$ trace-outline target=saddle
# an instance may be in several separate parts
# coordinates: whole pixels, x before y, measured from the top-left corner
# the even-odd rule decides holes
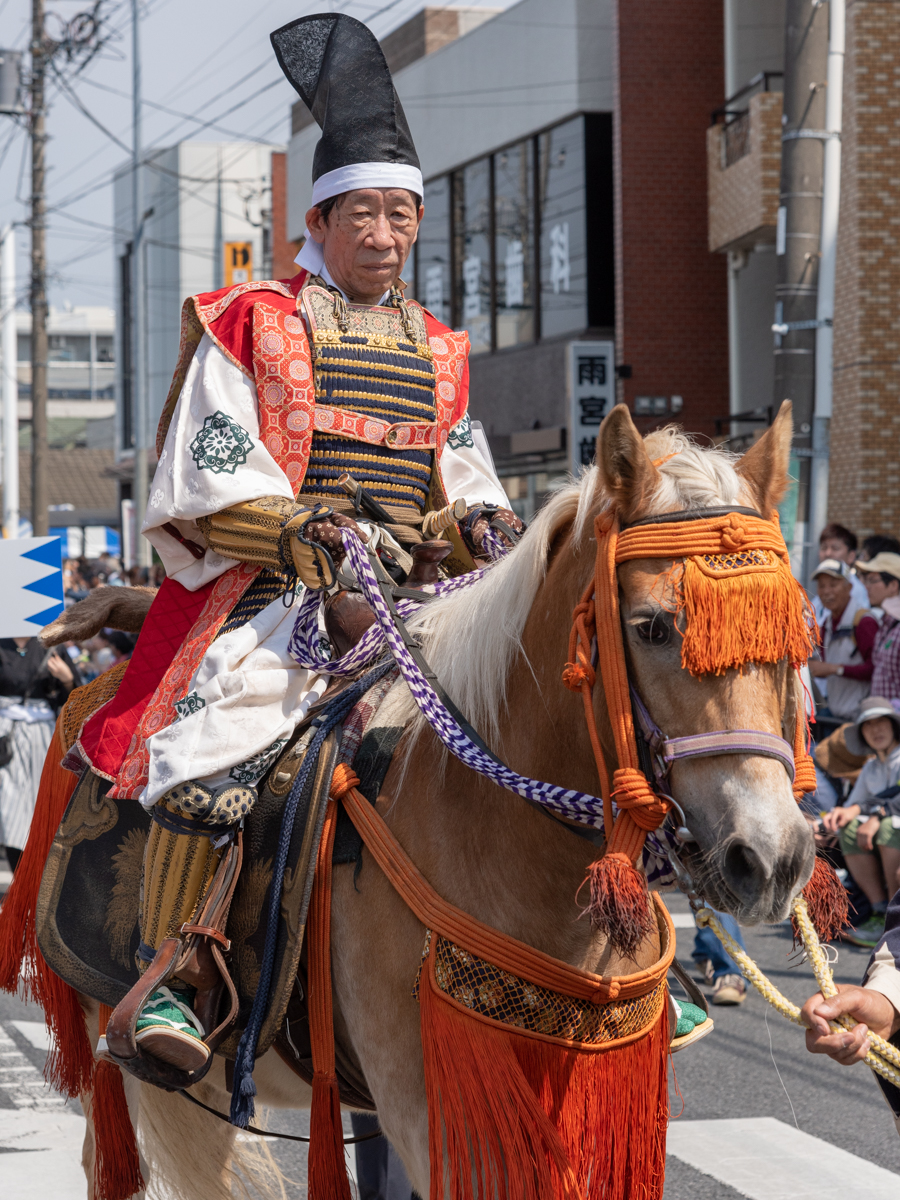
[[[133,801],[111,799],[109,782],[87,770],[75,789],[48,856],[37,905],[36,922],[40,951],[54,972],[79,991],[114,1009],[139,981],[152,991],[161,979],[174,973],[197,986],[208,1047],[233,1062],[258,988],[264,948],[270,932],[267,918],[284,806],[302,766],[313,734],[312,720],[346,685],[337,683],[309,713],[258,787],[258,798],[239,837],[222,859],[195,921],[182,938],[166,940],[142,978],[135,963],[139,940],[138,916],[144,850],[151,823],[148,811]],[[314,868],[331,779],[342,745],[368,783],[367,794],[375,801],[403,729],[365,731],[394,678],[389,678],[360,701],[345,722],[327,738],[307,778],[290,835],[275,938],[274,968],[267,1007],[257,1046],[257,1057],[272,1047],[308,1083],[313,1077],[305,1004],[305,968],[301,959]],[[169,1089],[194,1085],[210,1067],[213,1056],[200,1071],[184,1072],[141,1054],[133,1032],[142,1001],[138,995],[122,1023],[106,1028],[108,1049],[137,1076]],[[358,1066],[338,1055],[344,1081],[341,1099],[357,1107],[374,1108]],[[349,821],[343,818],[335,848],[335,862],[359,862],[362,845]]]

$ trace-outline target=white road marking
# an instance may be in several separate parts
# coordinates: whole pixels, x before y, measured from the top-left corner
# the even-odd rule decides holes
[[[675,929],[695,929],[695,921],[692,913],[675,912],[670,914]]]
[[[846,1200],[850,1197],[864,1197],[868,1200],[896,1200],[900,1192],[900,1176],[822,1140],[775,1119],[762,1118],[672,1121],[668,1130],[667,1151],[688,1165],[730,1187],[749,1200]]]
[[[70,1111],[13,1111],[0,1109],[0,1148],[2,1168],[2,1194],[10,1200],[85,1200],[86,1184],[81,1165],[81,1153],[85,1130],[84,1118]]]
[[[22,1021],[14,1020],[9,1022],[34,1048],[48,1052],[51,1047],[51,1037],[45,1023],[41,1021]]]
[[[6,1093],[17,1109],[45,1109],[58,1108],[64,1105],[64,1099],[52,1091],[39,1072],[18,1048],[2,1026],[0,1026],[0,1089]]]

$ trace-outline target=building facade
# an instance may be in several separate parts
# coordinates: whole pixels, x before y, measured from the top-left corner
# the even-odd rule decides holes
[[[181,308],[186,297],[232,284],[293,274],[294,249],[285,242],[285,163],[283,150],[255,142],[186,142],[152,153],[139,173],[140,206],[145,218],[140,242],[144,284],[144,356],[151,442],[171,381],[179,349]],[[115,441],[122,499],[130,498],[134,440],[133,360],[133,311],[132,168],[123,166],[114,179],[116,279],[117,348]]]
[[[485,428],[498,469],[517,510],[527,518],[556,478],[591,459],[599,423],[617,399],[628,403],[643,430],[673,417],[710,436],[728,409],[726,263],[706,246],[705,127],[722,94],[722,9],[718,0],[695,0],[688,21],[637,0],[556,0],[551,12],[540,0],[524,1],[468,30],[429,39],[427,30],[449,10],[427,9],[383,42],[420,157],[425,181],[425,216],[408,274],[410,292],[445,322],[470,334],[471,413]],[[311,192],[311,167],[318,131],[305,112],[295,116],[288,154],[288,236],[302,238]],[[406,59],[390,61],[399,44],[405,45]]]

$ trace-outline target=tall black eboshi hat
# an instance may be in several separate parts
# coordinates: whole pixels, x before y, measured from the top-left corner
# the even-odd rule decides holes
[[[368,27],[352,17],[337,12],[301,17],[269,35],[280,67],[321,128],[322,135],[314,153],[312,204],[352,189],[364,187],[402,187],[422,195],[422,175],[413,140],[381,46]]]

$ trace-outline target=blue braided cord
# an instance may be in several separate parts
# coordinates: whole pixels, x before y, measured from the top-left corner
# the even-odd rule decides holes
[[[232,1124],[244,1129],[253,1118],[256,1090],[252,1075],[261,1028],[267,1010],[275,956],[284,875],[296,811],[310,773],[317,761],[319,752],[328,734],[344,719],[360,698],[394,666],[390,659],[385,659],[349,688],[334,699],[311,724],[317,728],[291,789],[283,811],[268,906],[266,937],[259,981],[247,1025],[242,1035],[236,1054],[230,1118]]]

